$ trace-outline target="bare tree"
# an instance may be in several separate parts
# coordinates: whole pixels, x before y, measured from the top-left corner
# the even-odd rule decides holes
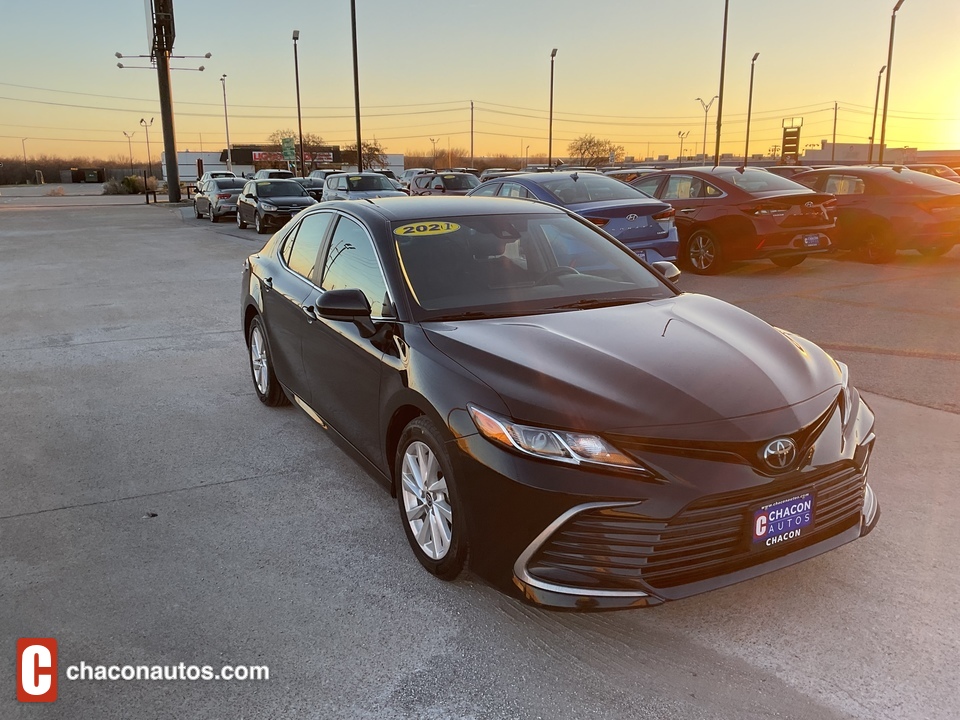
[[[294,138],[295,147],[298,153],[300,149],[299,144],[299,135],[296,131],[288,129],[280,129],[275,131],[268,136],[268,140],[269,144],[279,150],[282,145],[282,139],[288,137]],[[316,134],[307,132],[303,136],[304,152],[317,152],[323,145],[323,141],[322,137]]]
[[[382,168],[387,165],[386,149],[375,139],[372,141],[363,140],[362,149],[363,167],[368,168],[375,167]],[[343,163],[349,165],[357,165],[357,149],[356,142],[343,148],[341,154]]]
[[[595,166],[609,161],[611,153],[616,161],[622,161],[625,151],[623,145],[617,145],[608,140],[597,138],[590,134],[586,134],[576,139],[568,145],[568,151],[572,157],[579,158],[579,165]]]

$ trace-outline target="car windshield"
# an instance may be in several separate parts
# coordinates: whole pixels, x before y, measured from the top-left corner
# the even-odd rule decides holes
[[[778,192],[788,192],[807,191],[808,188],[803,187],[794,181],[764,170],[746,168],[741,171],[734,169],[727,171],[714,173],[716,177],[740,188],[749,193]]]
[[[299,184],[293,181],[285,181],[281,182],[275,181],[262,181],[257,183],[257,192],[260,197],[288,197],[305,196],[306,192]]]
[[[357,175],[348,177],[348,189],[352,191],[365,191],[388,190],[393,190],[394,187],[388,178],[382,175],[377,174],[375,175]]]
[[[448,190],[469,190],[479,185],[479,181],[477,177],[467,174],[462,175],[446,175],[442,176],[444,185]]]
[[[571,204],[598,201],[627,200],[638,200],[646,197],[640,191],[612,178],[592,173],[577,173],[572,174],[548,175],[538,177],[537,182],[554,195],[564,204]]]
[[[392,231],[404,275],[422,320],[534,314],[555,311],[571,306],[584,307],[605,304],[621,304],[671,297],[676,293],[627,250],[613,243],[595,229],[565,214],[532,213],[508,215],[491,215],[395,222]]]

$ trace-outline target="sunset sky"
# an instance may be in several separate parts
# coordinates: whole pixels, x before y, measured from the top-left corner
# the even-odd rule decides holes
[[[474,153],[546,154],[551,49],[555,47],[554,155],[565,155],[570,140],[587,133],[624,145],[628,156],[678,154],[678,132],[689,131],[684,150],[702,151],[704,113],[696,97],[708,100],[718,93],[723,0],[357,0],[363,136],[379,140],[391,154],[427,150],[470,147],[470,101],[474,101]],[[174,3],[177,55],[212,55],[211,59],[175,59],[175,67],[206,66],[205,72],[179,71],[172,73],[178,150],[218,150],[225,147],[221,75],[226,73],[231,142],[262,143],[273,130],[297,127],[292,31],[298,28],[303,127],[333,145],[355,141],[349,0],[292,0]],[[132,55],[147,53],[144,3],[139,0],[37,0],[3,3],[0,49],[0,157],[49,155],[127,158],[130,132],[134,159],[146,160],[145,135],[139,119],[157,118],[149,136],[154,157],[159,157],[161,137],[156,72],[116,68],[115,52]],[[761,154],[780,141],[782,118],[803,117],[802,147],[831,137],[835,102],[839,103],[837,143],[868,142],[879,68],[886,63],[892,0],[731,0],[721,151],[742,154],[751,56],[757,52],[750,150]],[[906,0],[898,14],[887,135],[887,146],[925,149],[960,149],[960,0]],[[707,147],[713,149],[717,103],[708,118]],[[133,58],[122,63],[145,66],[149,61]]]

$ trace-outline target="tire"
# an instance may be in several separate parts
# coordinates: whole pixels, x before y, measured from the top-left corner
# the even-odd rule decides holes
[[[874,227],[864,233],[859,251],[862,261],[872,264],[882,264],[891,262],[895,258],[897,250],[886,230]]]
[[[401,435],[395,460],[396,493],[402,525],[413,552],[423,567],[438,578],[449,581],[457,578],[465,568],[468,552],[464,515],[450,459],[440,433],[428,418],[421,416],[410,422]]]
[[[271,408],[288,404],[288,400],[274,373],[272,357],[264,328],[260,316],[255,316],[250,325],[247,341],[251,373],[255,390],[260,401]]]
[[[784,268],[792,268],[802,263],[807,257],[806,255],[788,255],[786,256],[771,257],[770,259],[776,266]]]
[[[237,224],[239,229],[245,229],[247,226],[247,222],[243,221],[239,206],[238,205],[237,216]]]
[[[721,247],[715,235],[709,231],[702,228],[693,232],[684,244],[682,250],[682,258],[685,265],[695,274],[710,275],[721,272],[724,262]]]
[[[196,200],[195,200],[194,204],[195,218],[200,220],[203,216],[199,210]]]
[[[211,223],[218,223],[219,219],[214,210],[214,209],[211,203],[208,213]]]
[[[267,231],[266,227],[259,213],[255,213],[255,229],[258,234],[265,234]]]
[[[953,246],[952,244],[944,244],[946,245],[929,246],[916,249],[922,255],[926,257],[939,257],[945,254],[951,250]]]

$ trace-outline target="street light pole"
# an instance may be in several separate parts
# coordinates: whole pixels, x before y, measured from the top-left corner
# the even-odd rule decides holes
[[[433,159],[434,170],[436,170],[436,158],[437,160],[436,146],[440,139],[428,138],[432,145],[432,149]]]
[[[354,84],[355,106],[355,116],[357,143],[357,163],[358,171],[363,171],[362,158],[361,113],[360,102],[358,59],[357,29],[356,24],[356,5],[355,0],[351,0],[351,16],[352,38],[353,64]]]
[[[896,18],[896,14],[905,0],[898,0],[892,12],[889,43],[888,50],[887,70],[885,87],[883,112],[881,126],[881,134],[878,161],[879,165],[883,165],[886,125],[892,68],[893,48]]]
[[[141,118],[140,123],[145,129],[146,135],[147,152],[148,156],[148,162],[149,176],[153,177],[152,166],[152,160],[150,152],[149,133],[149,129],[152,125],[154,121],[153,117],[148,124],[143,117]]]
[[[553,112],[554,82],[554,63],[557,52],[557,48],[553,48],[550,57],[551,62],[550,69],[550,88],[549,111],[548,146],[548,165],[553,166],[552,157],[552,134]]]
[[[880,88],[882,75],[888,66],[884,65],[881,68],[878,74],[877,86],[876,90],[875,105],[871,130],[868,157],[868,164],[872,164],[876,125],[876,121],[878,112]]]
[[[720,164],[720,154],[721,132],[723,104],[727,36],[729,0],[725,0],[724,5],[724,15],[723,26],[722,47],[718,101],[718,111],[716,131],[714,162],[715,167]]]
[[[132,176],[133,173],[132,145],[132,138],[135,134],[135,132],[131,133],[127,133],[126,131],[123,131],[123,134],[127,137],[128,141],[128,145],[130,165],[130,170]]]
[[[27,162],[27,157],[25,147],[25,142],[30,138],[22,138],[22,146],[23,154],[24,166],[26,170]]]
[[[714,96],[708,103],[704,102],[700,97],[696,98],[700,103],[705,113],[703,137],[703,141],[702,148],[703,146],[704,164],[706,161],[706,140],[708,116],[709,111],[715,100],[717,100],[718,96]]]
[[[680,140],[680,149],[678,157],[678,166],[682,166],[683,158],[682,152],[684,139],[688,136],[690,131],[679,131],[678,136]]]
[[[227,150],[227,170],[232,172],[232,154],[229,133],[229,129],[227,108],[226,81],[227,75],[223,74],[220,79],[222,84],[223,91],[224,114]]]
[[[302,125],[299,74],[298,51],[299,30],[294,30],[292,35],[295,64],[295,76],[297,105],[299,144],[300,148],[300,173],[301,177],[305,177],[304,155]]]
[[[750,76],[747,119],[746,128],[746,138],[743,167],[746,167],[749,155],[749,145],[750,125],[752,110],[752,99],[754,79],[754,74],[755,64],[760,52],[756,52],[752,59],[750,69]]]

